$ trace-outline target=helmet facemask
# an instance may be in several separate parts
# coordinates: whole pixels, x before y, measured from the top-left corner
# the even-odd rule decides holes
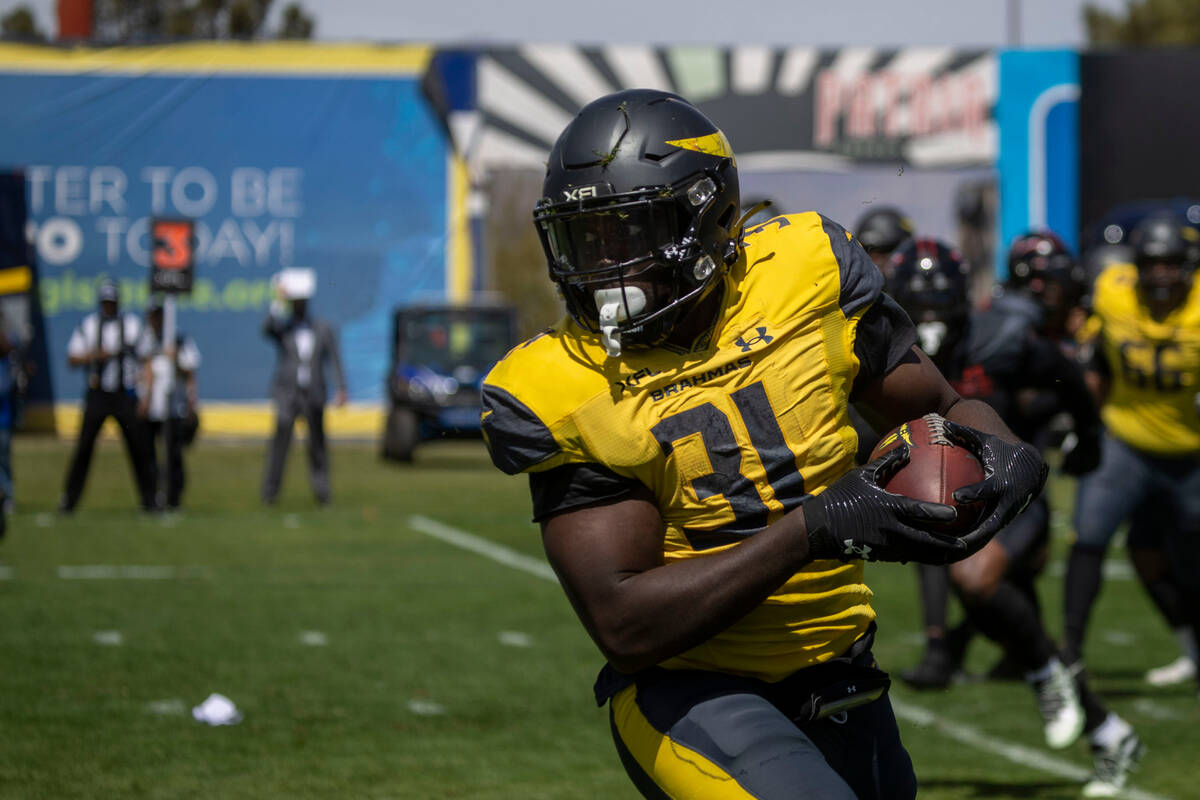
[[[706,172],[692,175],[674,186],[651,188],[552,203],[545,199],[535,208],[534,219],[548,260],[550,277],[558,285],[571,317],[584,328],[601,336],[608,356],[618,357],[623,349],[644,349],[663,344],[687,310],[721,280],[727,262],[728,228],[737,212],[735,204],[721,210],[716,206],[723,194],[720,176]]]

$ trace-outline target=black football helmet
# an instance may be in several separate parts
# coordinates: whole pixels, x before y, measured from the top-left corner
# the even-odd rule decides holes
[[[551,151],[541,197],[534,208],[534,220],[547,258],[550,276],[560,289],[570,315],[585,329],[601,335],[609,355],[618,356],[622,348],[646,348],[662,344],[689,311],[721,284],[724,273],[737,256],[740,204],[738,176],[734,155],[726,137],[707,116],[678,95],[656,90],[626,90],[603,97],[584,107],[562,133]]]
[[[1041,327],[1053,335],[1062,335],[1070,310],[1080,304],[1088,289],[1087,272],[1060,237],[1048,230],[1029,231],[1013,240],[1009,250],[1006,289],[1027,295],[1037,303],[1044,316]]]
[[[929,238],[912,238],[900,245],[888,260],[889,272],[885,289],[908,314],[916,326],[922,350],[937,363],[957,347],[965,334],[970,307],[969,298],[969,267],[958,252],[945,243]]]
[[[1128,243],[1133,252],[1134,262],[1138,271],[1138,289],[1146,300],[1164,307],[1173,308],[1184,301],[1190,288],[1193,273],[1200,260],[1200,233],[1181,217],[1171,212],[1150,214],[1136,225],[1130,234]]]
[[[887,260],[899,245],[914,235],[914,227],[910,219],[898,209],[890,206],[884,206],[870,210],[859,219],[854,229],[854,234],[867,252],[881,269],[886,269]]]

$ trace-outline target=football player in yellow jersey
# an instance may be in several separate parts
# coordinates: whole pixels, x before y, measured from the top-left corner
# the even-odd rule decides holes
[[[608,702],[614,739],[623,764],[638,789],[649,798],[913,798],[917,784],[885,693],[889,680],[870,655],[875,622],[862,560],[950,562],[976,551],[1039,491],[1046,471],[1035,449],[1020,443],[985,404],[961,400],[918,349],[909,318],[881,292],[882,275],[841,226],[814,212],[775,218],[743,233],[735,158],[725,137],[707,117],[676,94],[629,89],[586,105],[562,133],[551,152],[535,223],[570,316],[509,353],[484,381],[482,424],[494,462],[508,473],[527,472],[546,553],[583,624],[608,661],[594,687],[598,703]],[[988,513],[975,529],[956,535],[936,531],[954,509],[890,494],[879,484],[906,460],[908,451],[853,469],[856,438],[846,409],[851,396],[878,410],[885,425],[941,412],[949,434],[983,460],[987,479],[958,491],[958,501],[984,500]]]
[[[1092,364],[1102,399],[1102,415],[1106,428],[1101,467],[1079,483],[1075,515],[1076,540],[1068,562],[1065,602],[1066,652],[1077,660],[1081,659],[1089,614],[1099,591],[1105,550],[1119,525],[1128,519],[1133,522],[1129,545],[1143,577],[1149,567],[1143,562],[1158,550],[1145,540],[1147,533],[1166,531],[1164,568],[1175,572],[1175,581],[1145,581],[1156,603],[1176,630],[1184,655],[1166,672],[1195,676],[1200,605],[1200,440],[1200,287],[1192,279],[1200,257],[1200,232],[1172,214],[1154,214],[1137,225],[1129,237],[1135,264],[1113,264],[1098,277],[1093,294],[1094,312],[1086,327],[1092,336]],[[1171,606],[1183,609],[1181,617],[1172,619]],[[1146,676],[1153,682],[1167,682],[1155,679],[1156,669]],[[1181,597],[1157,596],[1172,590]]]

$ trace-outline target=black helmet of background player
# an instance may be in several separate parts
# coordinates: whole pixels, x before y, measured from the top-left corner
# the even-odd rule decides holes
[[[1191,286],[1193,272],[1200,259],[1200,233],[1174,213],[1159,213],[1148,216],[1136,225],[1128,238],[1138,272],[1138,292],[1155,315],[1163,315],[1183,303]]]
[[[1008,279],[1006,285],[1009,290],[1027,294],[1039,304],[1043,314],[1042,327],[1052,334],[1063,334],[1072,309],[1078,306],[1087,290],[1086,273],[1069,248],[1057,235],[1049,231],[1033,231],[1017,237],[1010,246],[1008,262]]]
[[[899,245],[914,236],[914,228],[910,220],[895,207],[880,207],[870,211],[861,217],[856,225],[854,234],[875,263],[886,275],[888,260]]]
[[[965,334],[970,305],[968,292],[969,267],[958,252],[942,242],[928,238],[912,238],[900,245],[890,259],[886,290],[908,314],[916,326],[922,350],[937,363],[942,363],[957,347]]]
[[[562,133],[551,151],[541,197],[534,208],[534,220],[548,260],[550,277],[558,284],[570,315],[585,329],[601,335],[609,356],[618,356],[623,348],[646,348],[662,344],[691,310],[721,284],[728,267],[736,259],[739,234],[739,185],[735,159],[727,138],[703,113],[679,96],[656,90],[628,90],[602,97],[583,108]]]

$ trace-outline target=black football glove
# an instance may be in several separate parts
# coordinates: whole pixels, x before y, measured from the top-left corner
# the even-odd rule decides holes
[[[966,545],[957,537],[921,528],[922,524],[951,522],[955,519],[956,511],[952,506],[918,500],[886,491],[881,486],[909,460],[908,445],[902,445],[873,462],[848,472],[819,494],[803,504],[811,557],[815,559],[886,561],[943,564],[960,559],[967,554]]]
[[[973,530],[961,536],[970,554],[980,549],[1001,529],[1020,513],[1041,492],[1049,470],[1036,448],[1026,443],[1014,444],[994,435],[948,421],[945,426],[948,438],[972,452],[983,466],[986,477],[983,481],[960,488],[953,493],[956,503],[965,504],[981,501],[985,503],[985,512],[982,520]]]
[[[1101,459],[1101,429],[1098,425],[1084,430],[1071,433],[1064,440],[1061,450],[1062,455],[1061,470],[1064,474],[1078,477],[1093,471],[1099,466]]]

